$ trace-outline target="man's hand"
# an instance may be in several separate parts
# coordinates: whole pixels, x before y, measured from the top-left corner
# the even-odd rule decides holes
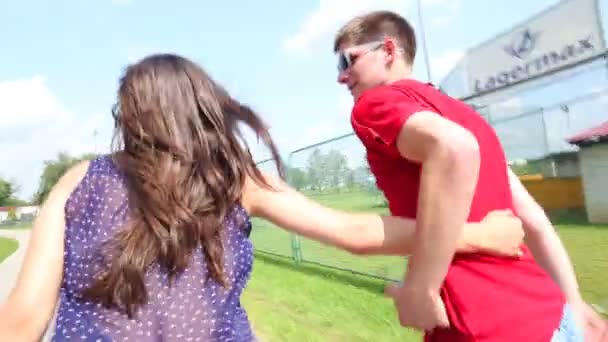
[[[584,342],[602,342],[608,340],[608,322],[604,319],[588,304],[582,301],[578,303],[572,303],[570,304],[575,317],[580,326],[584,331]]]
[[[449,327],[449,322],[443,302],[438,293],[431,291],[426,291],[409,287],[407,284],[403,286],[393,285],[388,285],[385,292],[388,297],[392,298],[396,307],[401,325],[405,327],[409,327],[425,331],[431,331],[437,327],[442,328]]]

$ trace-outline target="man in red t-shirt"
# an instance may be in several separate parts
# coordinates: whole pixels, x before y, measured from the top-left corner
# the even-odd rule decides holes
[[[393,215],[417,219],[416,247],[409,260],[409,268],[401,287],[387,287],[387,294],[394,299],[402,325],[424,330],[428,341],[578,341],[582,339],[582,326],[600,319],[581,299],[574,271],[564,247],[543,211],[509,169],[500,142],[491,126],[469,106],[443,94],[429,85],[410,79],[416,50],[415,33],[405,19],[392,12],[377,11],[352,19],[337,34],[333,48],[339,57],[339,82],[346,85],[355,99],[351,120],[355,132],[366,148],[370,168],[387,199]],[[489,211],[510,208],[522,219],[526,230],[526,244],[522,258],[510,259],[479,255],[455,255],[456,242],[464,223],[480,221]]]

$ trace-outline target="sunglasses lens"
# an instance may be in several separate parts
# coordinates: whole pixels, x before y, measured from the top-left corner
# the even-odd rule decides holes
[[[346,57],[344,53],[340,53],[338,57],[338,69],[339,71],[343,71],[347,69],[350,65],[348,58]]]

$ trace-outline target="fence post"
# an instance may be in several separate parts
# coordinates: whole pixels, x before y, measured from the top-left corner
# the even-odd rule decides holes
[[[296,264],[300,264],[302,260],[302,256],[300,242],[299,236],[293,233],[291,233],[292,256]]]
[[[292,256],[296,264],[300,264],[302,261],[302,255],[300,239],[295,233],[291,233],[291,242]],[[288,157],[285,169],[287,183],[291,185],[292,183],[290,176],[291,172],[290,171],[292,163],[292,157],[293,153],[290,153]]]

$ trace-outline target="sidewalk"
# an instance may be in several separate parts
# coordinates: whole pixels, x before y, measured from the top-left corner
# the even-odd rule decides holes
[[[17,279],[19,271],[25,255],[30,235],[30,230],[20,229],[18,230],[0,230],[0,237],[12,238],[18,241],[19,245],[17,250],[0,264],[0,275],[2,275],[2,280],[0,283],[0,302],[3,302],[10,293]],[[54,318],[51,322],[51,326],[42,340],[45,342],[50,340]]]

